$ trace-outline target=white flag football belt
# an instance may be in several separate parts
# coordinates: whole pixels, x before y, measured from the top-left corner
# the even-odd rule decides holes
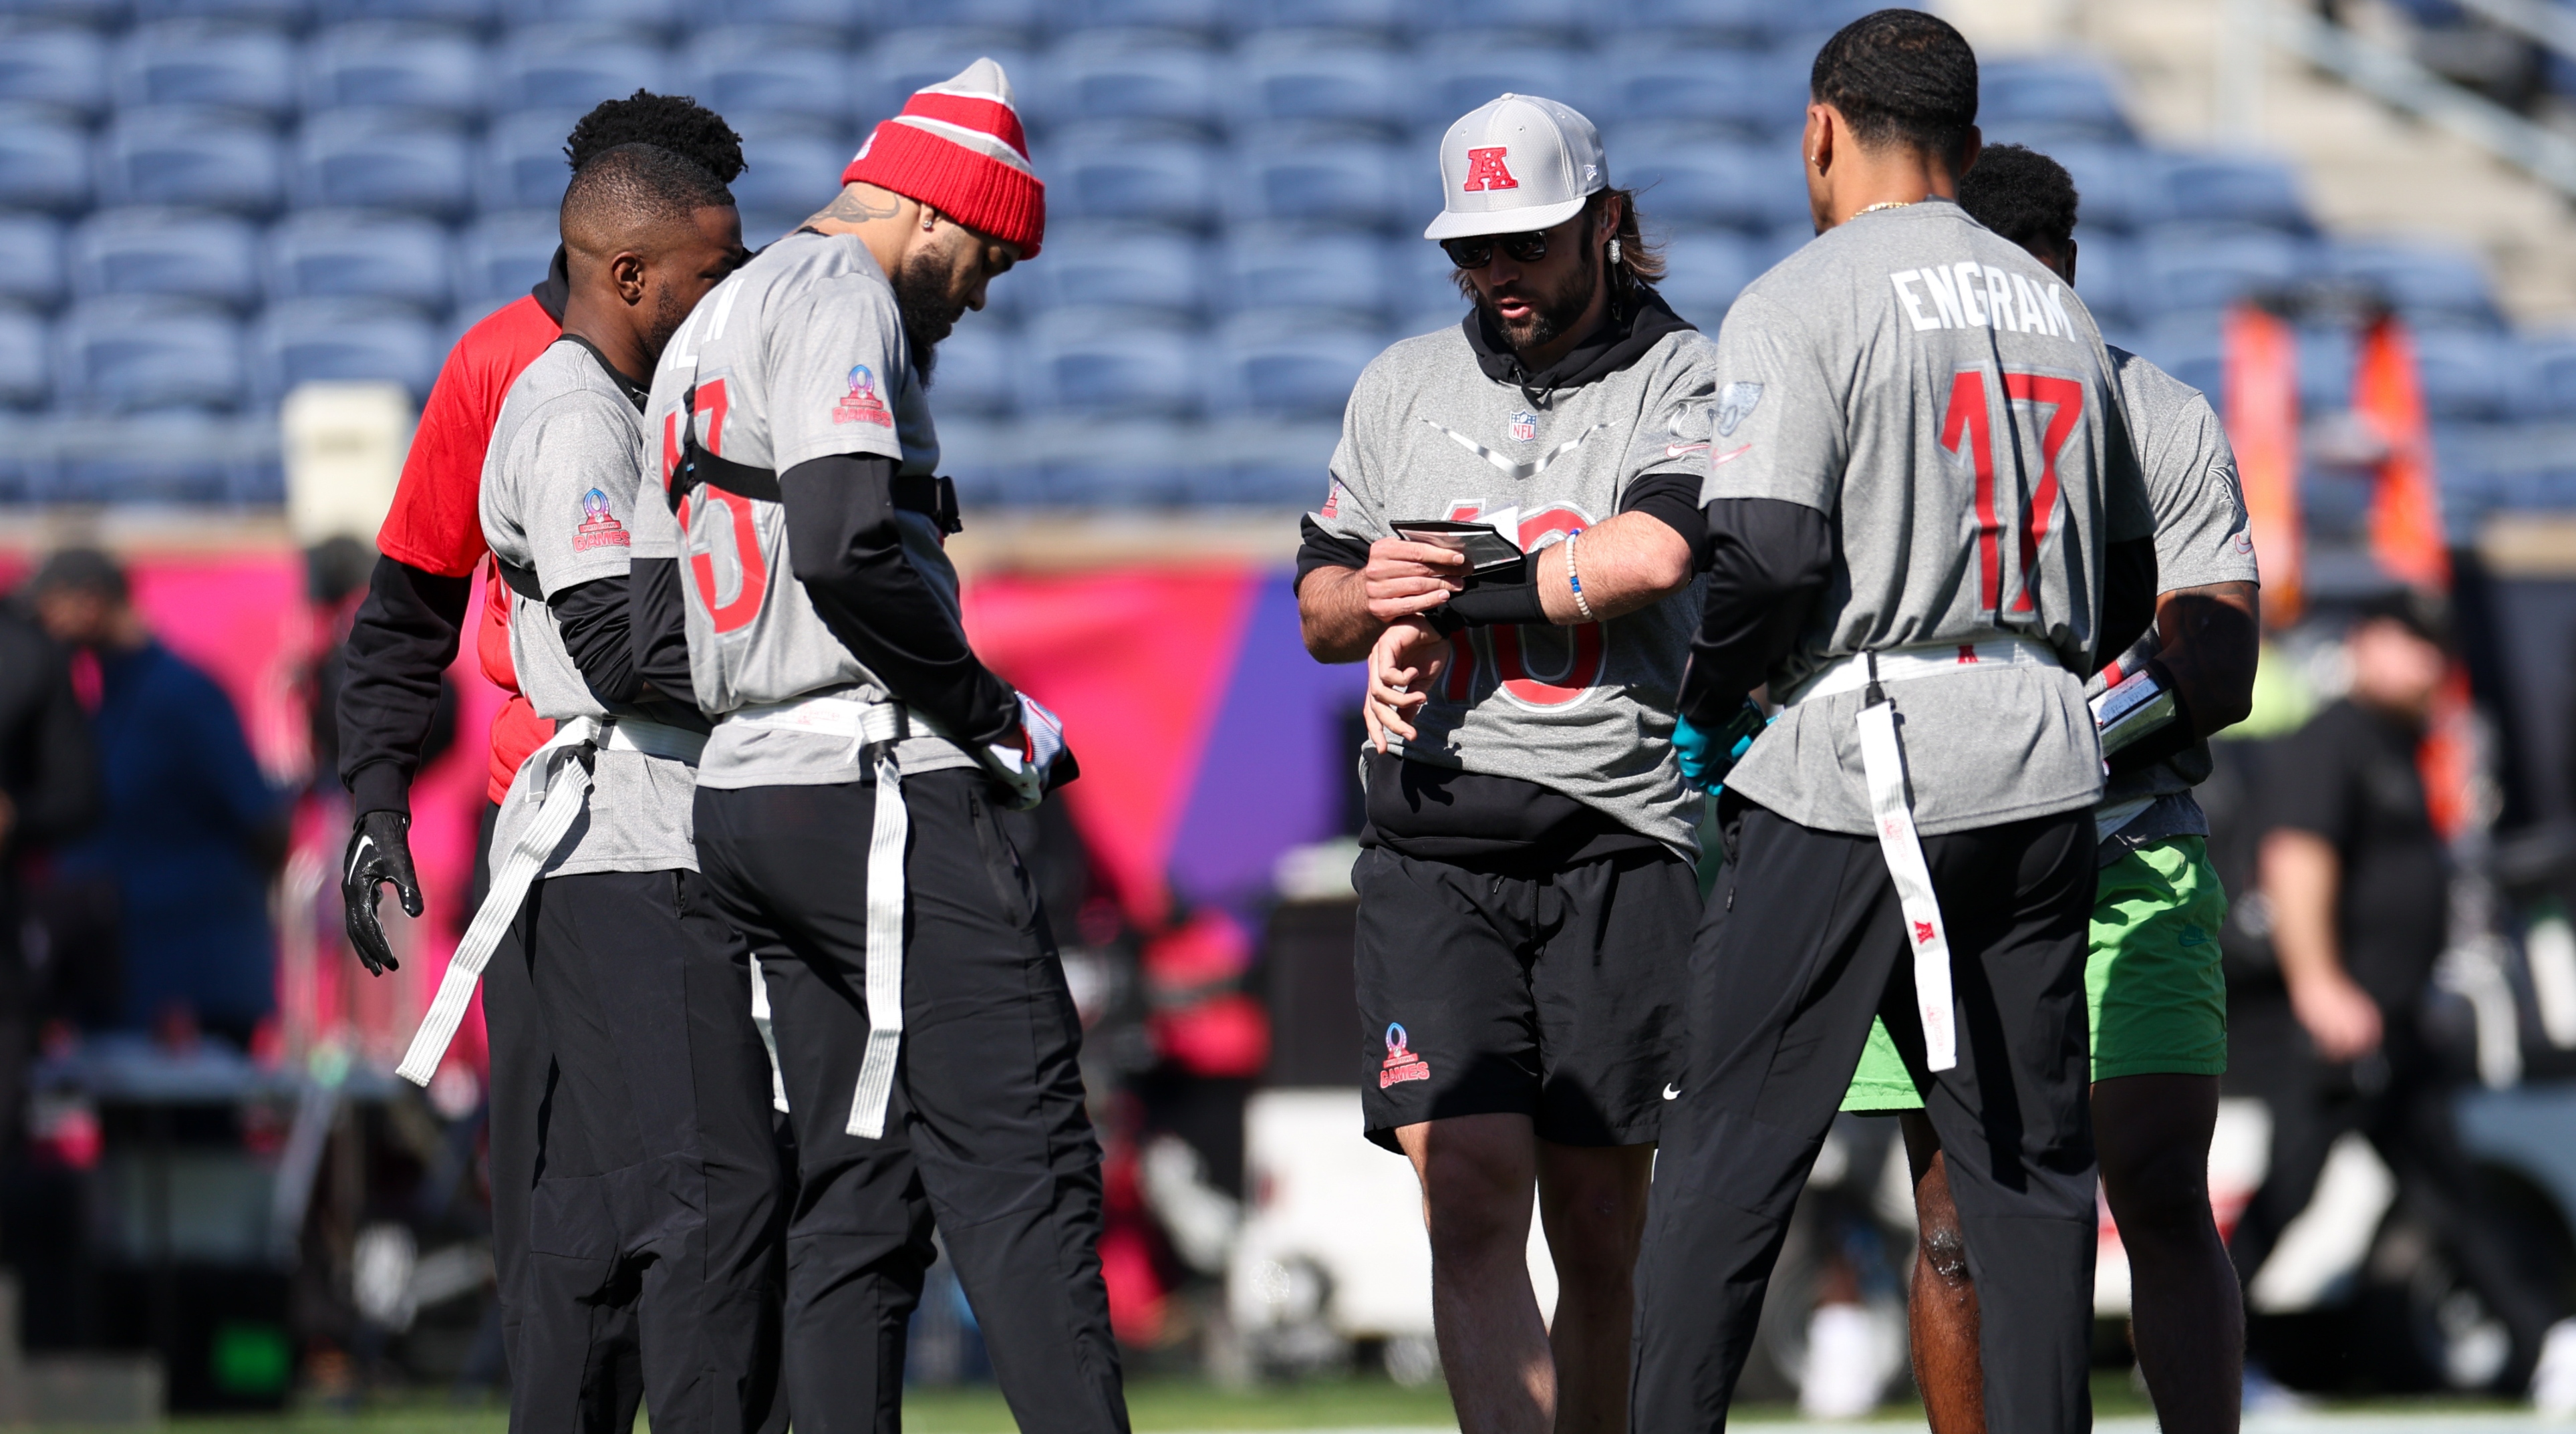
[[[494,870],[488,893],[451,958],[437,992],[397,1071],[416,1085],[426,1086],[441,1063],[492,953],[516,916],[531,884],[586,806],[591,788],[590,774],[576,758],[584,747],[632,752],[696,765],[706,740],[705,734],[637,719],[581,717],[561,721],[553,738],[523,760],[512,786],[526,785],[539,810]]]
[[[1956,1022],[1949,944],[1908,798],[1902,745],[1895,726],[1895,704],[1882,697],[1861,707],[1856,720],[1874,825],[1883,857],[1896,889],[1912,956],[1917,1007],[1924,1035],[1928,1070],[1938,1072],[1956,1066]],[[1881,684],[2013,666],[2062,667],[2052,649],[2029,639],[2009,638],[1974,644],[1926,644],[1843,658],[1821,669],[1790,696],[1788,706]]]
[[[829,695],[736,710],[719,720],[762,729],[816,732],[850,739],[854,755],[864,761],[872,747],[877,792],[868,861],[865,993],[870,1028],[846,1128],[849,1135],[882,1139],[903,1029],[903,925],[906,895],[904,865],[908,840],[908,812],[903,798],[896,744],[910,732],[904,708],[896,702]]]

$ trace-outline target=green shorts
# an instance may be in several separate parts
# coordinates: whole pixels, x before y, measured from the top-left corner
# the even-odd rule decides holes
[[[2180,835],[2143,845],[2101,871],[2090,927],[2086,979],[2091,1030],[2093,1080],[2154,1073],[2219,1075],[2226,1069],[2226,1003],[2217,936],[2227,910],[2225,891],[2207,859],[2205,838]],[[1874,1020],[1865,1050],[1841,1109],[1852,1112],[1886,1112],[1922,1108],[1922,1098],[1885,1026]]]

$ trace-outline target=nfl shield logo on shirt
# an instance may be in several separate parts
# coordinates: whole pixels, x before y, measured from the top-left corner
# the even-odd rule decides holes
[[[1537,418],[1533,412],[1522,410],[1511,417],[1509,428],[1510,436],[1514,441],[1525,442],[1535,441],[1537,435]]]

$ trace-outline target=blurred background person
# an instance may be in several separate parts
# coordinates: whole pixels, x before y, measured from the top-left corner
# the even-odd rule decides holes
[[[2454,1122],[2453,1103],[2462,1082],[2424,1035],[2418,1016],[2448,937],[2449,862],[2432,818],[2416,757],[2449,666],[2447,611],[2434,596],[2402,590],[2366,602],[2345,640],[2351,679],[2347,695],[2316,714],[2270,759],[2256,817],[2263,825],[2257,876],[2291,1012],[2311,1054],[2271,1098],[2273,1130],[2267,1176],[2234,1231],[2230,1249],[2241,1279],[2252,1282],[2291,1221],[2309,1204],[2336,1138],[2356,1130],[2369,1140],[2396,1176],[2399,1194],[2448,1246],[2466,1279],[2510,1333],[2514,1347],[2507,1382],[2525,1381],[2544,1411],[2576,1414],[2576,1321],[2564,1321],[2565,1303],[2491,1219]]]
[[[89,732],[63,653],[34,623],[14,610],[0,608],[0,1162],[15,1158],[33,1032],[47,1003],[41,995],[51,973],[31,970],[31,955],[20,938],[28,917],[28,867],[53,849],[85,832],[101,809],[99,778]]]
[[[181,1046],[196,1030],[214,1032],[248,1051],[256,1029],[275,1012],[274,947],[266,890],[286,851],[291,803],[262,776],[232,702],[211,677],[158,643],[133,604],[125,572],[110,556],[95,549],[71,548],[51,555],[29,586],[38,620],[55,641],[94,656],[99,678],[98,704],[89,719],[105,793],[104,819],[92,835],[65,853],[61,868],[69,878],[102,877],[115,888],[122,983],[116,1026],[149,1030]]]

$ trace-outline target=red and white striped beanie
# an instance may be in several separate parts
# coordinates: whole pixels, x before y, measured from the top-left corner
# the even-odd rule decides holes
[[[999,63],[981,57],[957,76],[914,92],[899,115],[879,123],[842,174],[843,183],[866,182],[926,204],[959,223],[1018,247],[1024,260],[1038,253],[1045,228],[1044,184],[1033,173],[1010,83]]]

